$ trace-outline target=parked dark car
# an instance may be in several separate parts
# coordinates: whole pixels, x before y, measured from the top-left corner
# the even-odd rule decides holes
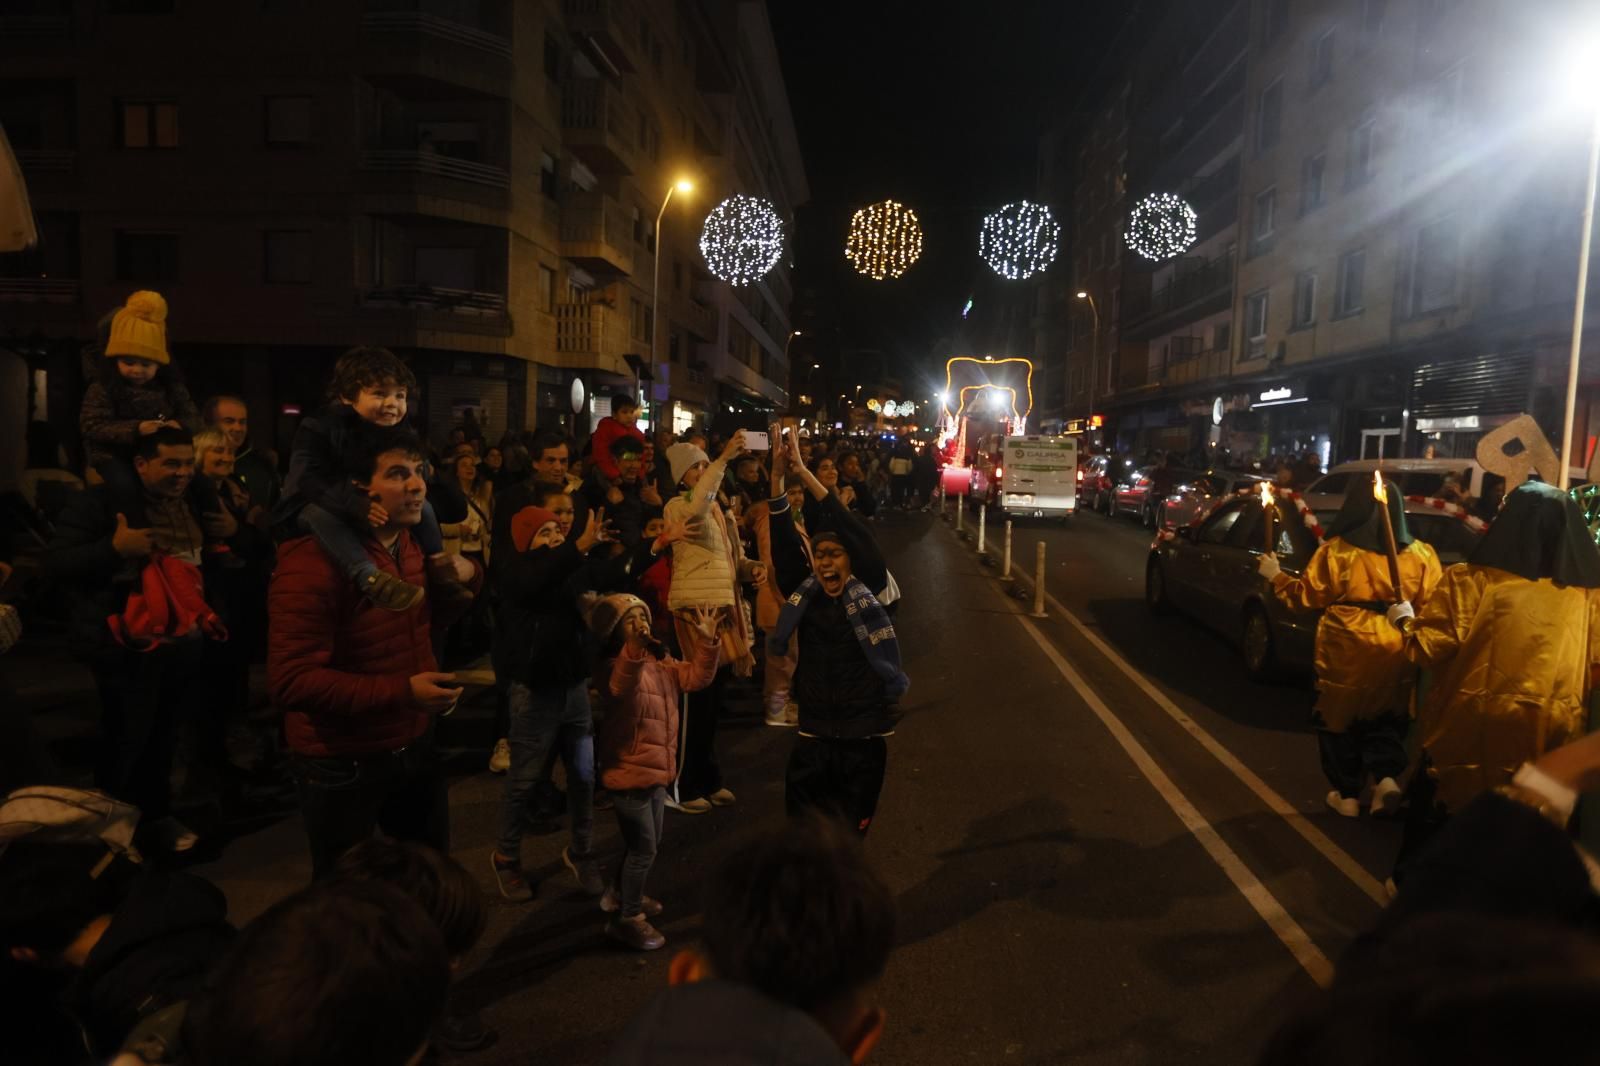
[[[1163,503],[1159,511],[1159,523],[1164,529],[1187,525],[1203,516],[1221,499],[1230,496],[1240,489],[1251,488],[1265,479],[1259,475],[1234,471],[1218,470],[1203,473],[1179,482],[1174,491]]]
[[[1147,528],[1156,529],[1158,513],[1165,499],[1153,493],[1157,467],[1147,466],[1128,473],[1113,489],[1112,515],[1130,514],[1136,516]],[[1202,472],[1174,467],[1169,469],[1173,487],[1189,483]]]
[[[1289,611],[1272,593],[1257,569],[1265,544],[1260,497],[1248,492],[1225,500],[1200,521],[1161,532],[1147,560],[1145,603],[1154,614],[1176,609],[1217,630],[1240,648],[1249,674],[1258,681],[1288,672],[1306,672],[1312,668],[1315,630],[1321,612],[1299,613]],[[1423,506],[1407,505],[1406,516],[1413,535],[1432,546],[1446,567],[1465,558],[1481,535],[1460,518]],[[1287,512],[1277,524],[1275,549],[1283,572],[1298,577],[1318,546],[1317,538],[1297,516]]]

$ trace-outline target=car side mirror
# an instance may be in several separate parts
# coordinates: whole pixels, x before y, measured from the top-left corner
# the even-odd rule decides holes
[[[1175,527],[1175,535],[1180,538],[1192,542],[1195,536],[1195,531],[1193,527],[1185,525]]]

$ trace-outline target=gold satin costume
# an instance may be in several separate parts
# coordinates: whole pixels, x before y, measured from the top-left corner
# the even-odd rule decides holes
[[[1600,661],[1600,590],[1558,585],[1548,579],[1533,581],[1496,568],[1462,564],[1452,567],[1425,609],[1420,607],[1404,646],[1409,660],[1432,672],[1431,686],[1419,715],[1420,737],[1438,787],[1437,800],[1454,814],[1479,793],[1508,784],[1520,765],[1585,734],[1592,672]]]
[[[1402,634],[1380,613],[1354,603],[1389,603],[1404,598],[1419,609],[1429,601],[1441,578],[1441,567],[1433,548],[1417,539],[1398,553],[1401,593],[1398,597],[1392,587],[1386,555],[1368,551],[1335,536],[1317,550],[1298,579],[1281,573],[1273,579],[1273,591],[1290,609],[1300,611],[1324,610],[1316,632],[1314,661],[1318,692],[1316,710],[1322,729],[1343,734],[1353,722],[1389,713],[1409,715],[1416,670],[1404,655]]]

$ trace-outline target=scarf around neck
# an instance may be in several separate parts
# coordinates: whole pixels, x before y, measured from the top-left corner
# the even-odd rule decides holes
[[[852,576],[847,582],[844,593],[846,615],[864,655],[885,684],[885,691],[890,699],[899,699],[909,688],[910,681],[903,671],[896,633],[886,611],[864,584]],[[805,579],[781,608],[778,624],[768,640],[769,653],[783,655],[803,616],[822,587],[814,573]]]

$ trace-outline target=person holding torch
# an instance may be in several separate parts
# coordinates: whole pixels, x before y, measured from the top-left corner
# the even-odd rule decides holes
[[[1322,767],[1331,787],[1325,803],[1343,817],[1360,815],[1359,795],[1369,774],[1374,782],[1370,808],[1374,815],[1397,814],[1403,794],[1398,780],[1409,762],[1405,746],[1416,670],[1403,653],[1403,638],[1385,617],[1396,603],[1426,604],[1441,578],[1441,564],[1431,547],[1409,535],[1398,489],[1375,475],[1371,491],[1351,490],[1320,546],[1297,579],[1282,573],[1275,552],[1263,554],[1258,568],[1278,599],[1294,611],[1324,611],[1317,627],[1314,661],[1318,693],[1313,715]],[[1263,521],[1270,521],[1276,506],[1266,510]]]
[[[1426,603],[1398,603],[1387,613],[1403,637],[1402,651],[1413,663],[1430,671],[1433,681],[1418,713],[1420,764],[1409,787],[1409,809],[1394,881],[1401,882],[1410,863],[1449,818],[1482,792],[1508,787],[1520,766],[1585,734],[1595,676],[1600,673],[1600,555],[1577,503],[1566,493],[1543,482],[1529,481],[1514,490],[1467,562],[1452,567]]]

